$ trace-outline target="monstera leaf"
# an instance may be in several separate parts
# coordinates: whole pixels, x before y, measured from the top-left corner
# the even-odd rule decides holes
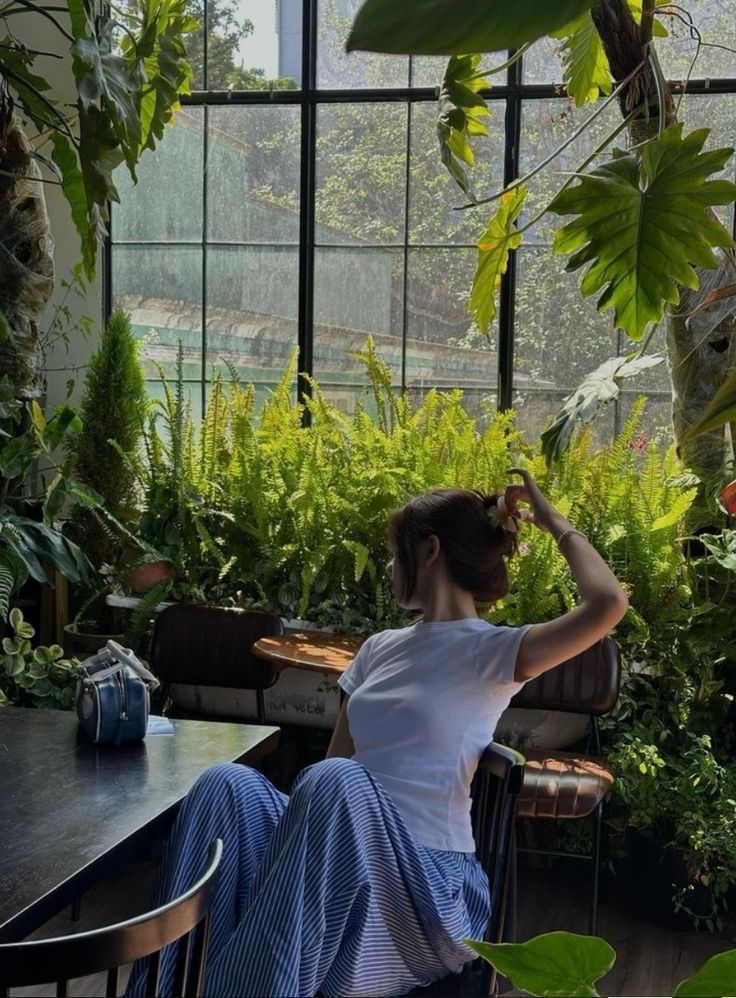
[[[587,424],[593,420],[603,405],[616,399],[620,392],[621,382],[661,363],[665,359],[657,354],[629,360],[625,357],[617,357],[609,359],[588,375],[575,391],[567,398],[541,437],[542,452],[548,465],[561,456],[567,449],[573,432],[577,426]]]
[[[490,52],[517,48],[568,24],[592,7],[594,0],[489,0],[410,0],[366,0],[356,16],[347,44],[347,50],[365,50],[389,53],[461,55],[470,52]]]
[[[712,248],[733,246],[732,237],[708,209],[713,205],[729,205],[736,197],[736,186],[731,181],[708,179],[721,170],[734,151],[728,147],[702,152],[709,130],[701,129],[682,137],[682,125],[672,125],[659,138],[645,145],[642,154],[620,154],[559,194],[549,206],[554,213],[578,215],[555,234],[554,252],[570,256],[566,270],[573,271],[590,264],[580,286],[584,297],[602,291],[597,304],[600,311],[613,307],[615,323],[633,339],[641,338],[649,323],[661,320],[666,304],[678,304],[680,285],[697,290],[699,283],[694,267],[715,268],[718,264]]]
[[[477,75],[482,56],[477,55],[451,56],[446,70],[439,97],[439,111],[437,128],[442,161],[465,194],[474,200],[467,173],[461,163],[473,166],[475,159],[469,137],[490,134],[482,119],[490,114],[486,102],[477,92],[487,85],[485,80]]]
[[[91,106],[106,110],[127,160],[134,163],[140,140],[140,124],[137,105],[139,82],[135,79],[126,62],[115,49],[115,23],[111,20],[104,0],[68,0],[75,42],[72,46],[73,68],[81,107],[86,110]]]
[[[499,972],[510,979],[515,989],[526,991],[533,995],[555,998],[595,998],[598,994],[594,985],[613,965],[617,956],[611,946],[599,937],[559,931],[544,934],[519,944],[505,943],[495,944],[466,940],[469,946]]]
[[[496,294],[508,265],[509,253],[521,244],[523,238],[516,225],[528,190],[520,185],[502,195],[498,209],[478,242],[478,260],[471,291],[468,310],[474,317],[480,332],[486,335],[496,314]]]

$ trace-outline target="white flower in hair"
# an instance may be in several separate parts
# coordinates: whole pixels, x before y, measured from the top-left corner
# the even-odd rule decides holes
[[[519,510],[516,512],[512,512],[507,505],[504,495],[500,495],[495,506],[489,507],[488,514],[491,524],[495,527],[501,527],[505,530],[511,533],[517,533],[519,522],[530,519],[530,513],[526,510]]]

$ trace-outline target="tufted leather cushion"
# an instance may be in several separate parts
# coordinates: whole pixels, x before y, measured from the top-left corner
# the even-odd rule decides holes
[[[162,611],[157,618],[154,631],[151,660],[152,670],[162,682],[243,689],[265,689],[275,681],[275,675],[270,664],[252,655],[251,647],[258,638],[283,633],[283,624],[279,617],[266,612],[187,604],[175,604]]]
[[[523,785],[518,801],[517,817],[566,819],[584,817],[590,814],[611,789],[615,779],[613,770],[603,760],[580,754],[559,752],[525,751],[526,762]]]
[[[618,647],[612,639],[604,638],[582,653],[528,682],[511,701],[511,706],[547,710],[554,710],[601,715],[612,709],[618,697],[620,682],[620,664]]]

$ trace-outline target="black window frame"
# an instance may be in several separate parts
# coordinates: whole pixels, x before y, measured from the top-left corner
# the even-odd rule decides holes
[[[412,136],[412,106],[438,100],[439,87],[413,87],[322,89],[317,88],[318,32],[318,0],[302,0],[302,78],[299,90],[275,90],[218,91],[208,89],[208,33],[206,19],[203,28],[203,89],[182,97],[181,106],[203,108],[203,169],[202,186],[204,222],[202,228],[202,411],[205,412],[207,384],[207,173],[208,113],[210,107],[282,105],[299,106],[301,115],[299,261],[298,302],[299,398],[309,397],[313,363],[315,232],[316,127],[318,107],[328,104],[392,103],[408,105],[405,206],[408,210],[409,186],[409,153]],[[519,177],[522,111],[524,101],[561,99],[559,84],[523,83],[523,56],[508,67],[506,83],[481,92],[489,103],[504,102],[504,186]],[[514,407],[514,336],[517,253],[511,251],[508,268],[501,281],[498,310],[497,373],[496,397],[499,410]],[[685,92],[690,95],[736,94],[736,77],[689,80]],[[112,258],[113,247],[111,219],[105,245],[103,279],[103,311],[106,319],[113,308]],[[407,259],[411,247],[407,237],[408,213],[406,209],[403,249],[404,302],[403,307],[401,390],[406,390],[407,309],[406,305]],[[475,244],[451,243],[447,249],[475,249]],[[683,94],[683,82],[671,81],[673,93]],[[614,425],[617,431],[621,421],[618,401],[615,405]],[[648,398],[670,398],[665,392],[650,392]],[[619,354],[623,344],[623,334],[618,333]],[[734,211],[733,234],[736,239],[736,215]]]

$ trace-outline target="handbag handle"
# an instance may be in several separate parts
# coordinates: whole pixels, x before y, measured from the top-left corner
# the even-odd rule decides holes
[[[130,649],[123,648],[122,646],[113,640],[108,640],[105,647],[112,657],[122,664],[128,666],[142,679],[147,683],[150,684],[152,689],[156,689],[160,684],[158,680],[149,670],[144,667]]]

